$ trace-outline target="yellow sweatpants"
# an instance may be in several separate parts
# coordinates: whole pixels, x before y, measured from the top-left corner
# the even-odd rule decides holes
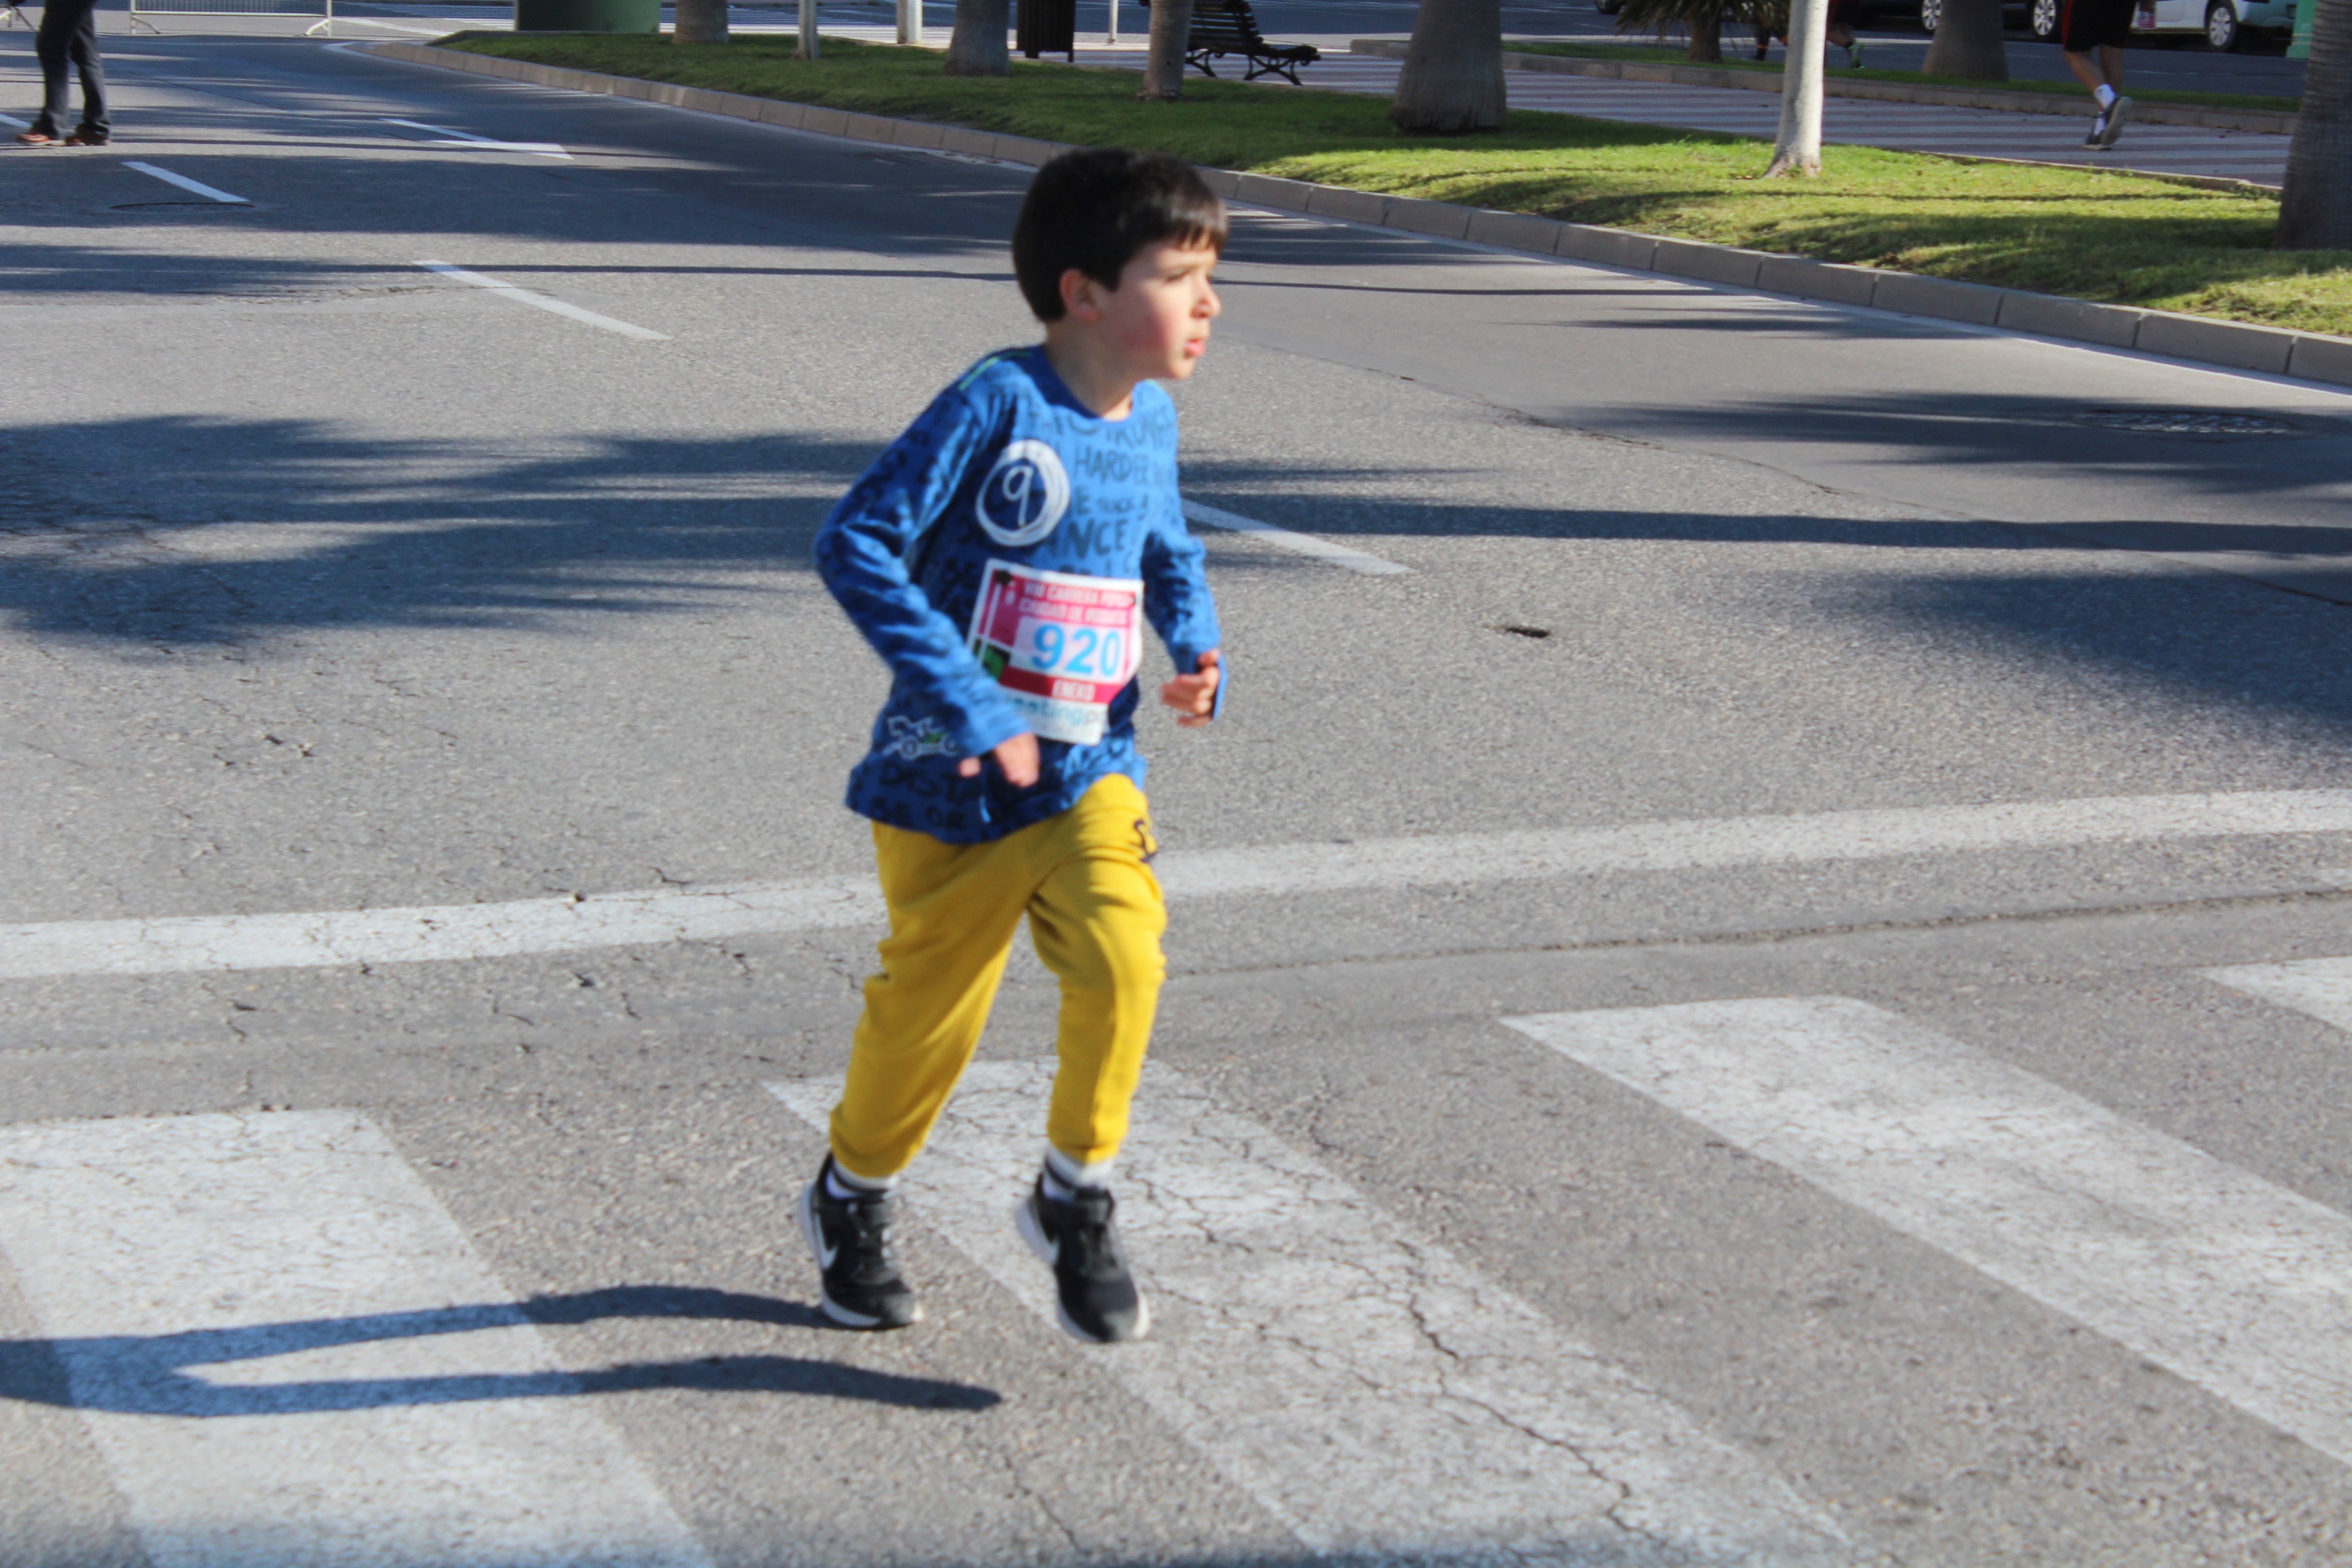
[[[1114,774],[1098,781],[1066,812],[987,844],[950,845],[917,832],[875,824],[877,866],[891,922],[877,973],[867,980],[843,1097],[830,1121],[834,1158],[849,1174],[877,1181],[895,1175],[914,1162],[978,1043],[1024,913],[1039,957],[1061,982],[1058,1059],[1046,1130],[1050,1145],[1081,1165],[1108,1161],[1122,1142],[1164,975],[1162,893],[1146,861],[1156,850],[1146,798],[1131,779]]]

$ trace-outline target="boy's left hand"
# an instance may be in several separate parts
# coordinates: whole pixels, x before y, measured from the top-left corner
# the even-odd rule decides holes
[[[1196,673],[1177,676],[1160,688],[1160,701],[1177,710],[1179,726],[1194,729],[1211,723],[1217,688],[1221,680],[1221,656],[1219,650],[1212,650],[1199,656]]]

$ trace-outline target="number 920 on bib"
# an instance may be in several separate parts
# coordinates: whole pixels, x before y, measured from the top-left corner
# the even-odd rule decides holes
[[[970,650],[1042,739],[1085,745],[1098,743],[1106,732],[1108,707],[1138,672],[1140,650],[1142,583],[1032,569],[992,559],[985,569],[970,630]]]

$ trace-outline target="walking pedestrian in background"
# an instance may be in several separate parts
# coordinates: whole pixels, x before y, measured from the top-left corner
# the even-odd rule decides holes
[[[18,142],[28,145],[101,146],[109,141],[110,133],[95,20],[96,0],[47,0],[35,43],[44,79],[44,104],[37,121],[16,137]],[[67,114],[68,66],[79,69],[82,97],[82,119],[72,133],[60,135],[60,127]]]
[[[2137,0],[2063,0],[2059,37],[2066,63],[2096,101],[2098,112],[2084,145],[2101,150],[2114,145],[2134,100],[2121,94],[2126,51]]]

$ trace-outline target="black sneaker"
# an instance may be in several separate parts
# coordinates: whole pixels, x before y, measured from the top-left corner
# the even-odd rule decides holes
[[[2107,112],[2103,110],[2097,115],[2091,129],[2083,144],[2088,148],[2102,149],[2108,145],[2107,132]]]
[[[847,1199],[834,1198],[825,1184],[834,1164],[830,1156],[801,1197],[798,1209],[803,1234],[822,1275],[821,1310],[830,1320],[852,1329],[878,1330],[906,1327],[921,1319],[921,1306],[900,1275],[889,1243],[893,1200],[887,1193],[861,1194]]]
[[[2126,96],[2119,96],[2108,107],[2103,118],[2100,132],[2100,146],[2112,147],[2119,137],[2126,118],[2135,101]]]
[[[1055,1270],[1059,1320],[1066,1332],[1089,1342],[1115,1342],[1139,1340],[1150,1331],[1150,1312],[1126,1264],[1113,1222],[1116,1202],[1106,1189],[1077,1189],[1068,1200],[1048,1196],[1042,1178],[1015,1211],[1016,1227],[1034,1252]]]

